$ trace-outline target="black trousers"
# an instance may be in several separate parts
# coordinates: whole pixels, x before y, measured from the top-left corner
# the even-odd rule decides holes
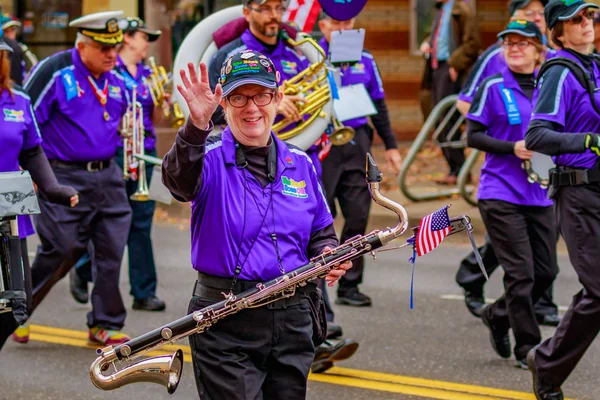
[[[450,67],[446,61],[441,61],[437,69],[432,71],[432,91],[431,95],[433,107],[438,104],[441,100],[450,95],[460,93],[462,78],[460,75],[456,82],[451,81],[449,73]],[[443,147],[443,153],[450,167],[450,175],[457,176],[465,160],[464,149],[455,149]],[[459,118],[459,113],[456,113],[456,116],[451,119],[446,129],[443,130],[439,136],[440,142],[445,142],[449,133],[450,129]]]
[[[354,141],[342,146],[333,146],[329,154],[322,162],[322,178],[327,200],[334,217],[336,217],[335,199],[337,198],[345,221],[340,240],[342,242],[357,235],[365,235],[371,202],[371,198],[365,178],[365,172],[366,154],[370,151],[372,140],[373,131],[367,124],[356,129]],[[338,293],[341,294],[351,288],[356,288],[363,280],[364,256],[353,260],[353,267],[339,280]]]
[[[463,259],[457,272],[456,277],[456,282],[465,290],[478,293],[479,292],[483,293],[484,287],[486,280],[478,264],[474,253],[472,251],[468,256]],[[538,318],[542,318],[546,315],[556,315],[559,309],[553,301],[553,286],[550,286],[543,294],[541,298],[534,304],[535,312]],[[497,258],[488,236],[486,235],[486,241],[484,245],[478,248],[478,250],[482,258],[483,264],[486,271],[489,277],[498,268],[499,262]]]
[[[14,311],[0,314],[0,350],[1,350],[6,341],[19,325],[24,323],[23,317],[26,317],[31,307],[32,288],[31,281],[31,270],[28,255],[27,244],[26,239],[20,239],[21,255],[23,262],[24,286],[26,297],[26,304],[20,304],[18,310],[12,310]],[[19,321],[15,318],[15,313],[20,314],[17,318],[21,320]]]
[[[487,309],[488,317],[494,326],[507,329],[512,328],[516,340],[514,352],[517,359],[524,359],[527,352],[541,341],[541,335],[534,311],[533,305],[551,285],[557,274],[556,249],[556,221],[554,207],[544,207],[522,206],[498,200],[479,200],[478,205],[492,243],[501,265],[505,272],[504,278],[505,294]]]
[[[555,198],[558,210],[561,232],[568,248],[569,257],[583,287],[574,297],[569,309],[565,314],[553,337],[545,341],[536,349],[536,366],[540,380],[554,386],[559,386],[563,384],[600,331],[600,270],[599,266],[600,254],[600,186],[596,184],[560,188]]]
[[[302,297],[298,303],[287,306],[279,306],[275,303],[262,307],[244,310],[219,321],[207,331],[190,336],[194,371],[199,397],[203,400],[276,400],[280,399],[293,400],[304,400],[306,396],[308,374],[314,357],[314,346],[312,340],[312,321],[307,297]],[[215,296],[207,297],[194,296],[189,305],[188,313],[198,310],[223,299],[216,290]]]
[[[120,330],[124,324],[126,313],[119,288],[119,277],[122,258],[131,222],[131,212],[126,195],[122,173],[116,163],[111,161],[109,167],[97,172],[60,167],[52,167],[59,183],[73,187],[79,192],[80,203],[74,208],[51,203],[41,195],[39,201],[41,213],[36,220],[36,227],[41,243],[32,266],[33,310],[37,307],[56,283],[65,276],[86,250],[90,239],[94,247],[94,286],[91,296],[92,311],[88,312],[87,321],[88,327],[101,326],[108,329]]]

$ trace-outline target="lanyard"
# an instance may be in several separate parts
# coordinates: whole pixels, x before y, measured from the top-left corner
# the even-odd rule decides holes
[[[108,92],[108,79],[105,80],[104,87],[102,90],[99,89],[94,80],[89,74],[87,77],[88,81],[92,87],[94,91],[94,93],[96,97],[102,106],[105,106],[107,102]]]

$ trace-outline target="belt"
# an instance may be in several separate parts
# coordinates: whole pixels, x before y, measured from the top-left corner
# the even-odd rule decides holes
[[[235,296],[247,290],[255,288],[257,284],[262,283],[257,281],[238,280],[232,289],[232,278],[226,278],[203,274],[199,272],[197,281],[196,281],[193,295],[195,296],[213,299],[217,302],[225,299],[223,293],[229,293],[230,289]],[[272,309],[286,308],[300,303],[302,299],[308,296],[307,293],[316,290],[316,284],[309,283],[305,286],[296,288],[295,294],[291,297],[283,298],[268,304],[266,307]]]
[[[596,169],[574,169],[561,167],[550,170],[549,184],[555,187],[582,185],[587,184],[600,183],[600,170]]]
[[[50,165],[57,168],[74,169],[82,169],[86,170],[90,172],[95,172],[103,170],[107,168],[111,165],[112,159],[106,160],[101,160],[85,162],[74,162],[58,160],[49,160]]]

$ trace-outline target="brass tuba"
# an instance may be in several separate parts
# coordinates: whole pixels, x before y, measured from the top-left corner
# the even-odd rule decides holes
[[[300,106],[300,113],[306,116],[304,121],[292,128],[286,129],[292,125],[293,121],[281,121],[273,127],[281,139],[306,150],[326,131],[332,120],[333,114],[333,102],[331,98],[325,54],[323,50],[310,36],[300,32],[297,37],[288,41],[307,58],[311,64],[307,69],[285,83],[285,89],[288,94],[297,94],[305,96],[305,101]],[[243,16],[242,10],[243,6],[239,5],[221,10],[209,16],[196,25],[183,41],[176,56],[173,70],[178,71],[185,68],[189,62],[197,66],[202,61],[208,66],[217,49],[212,36],[219,28],[235,19]],[[187,118],[189,111],[183,97],[175,90],[173,96],[173,102],[179,104],[183,113]],[[181,83],[180,74],[173,74],[175,86]]]

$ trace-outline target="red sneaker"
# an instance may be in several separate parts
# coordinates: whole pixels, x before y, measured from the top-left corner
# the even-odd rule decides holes
[[[25,324],[18,327],[12,335],[12,337],[15,342],[24,344],[29,342],[30,329],[28,323],[25,323]]]
[[[112,330],[100,327],[93,327],[89,329],[88,340],[90,344],[97,345],[97,344],[104,345],[117,345],[122,344],[130,340],[130,337],[120,331],[116,330]]]

